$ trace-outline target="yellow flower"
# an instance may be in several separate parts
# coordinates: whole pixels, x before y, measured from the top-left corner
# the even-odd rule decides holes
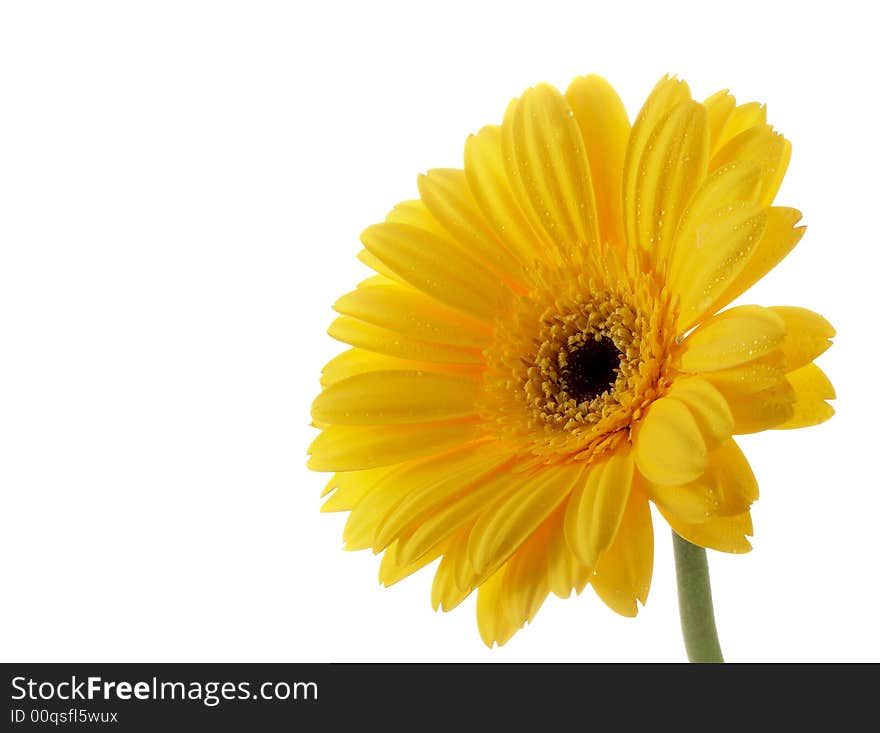
[[[744,305],[722,310],[779,262],[803,236],[798,210],[772,205],[789,160],[791,144],[767,125],[764,105],[739,104],[725,91],[695,102],[685,82],[667,76],[657,84],[632,125],[615,90],[598,76],[576,78],[564,94],[542,83],[510,103],[501,126],[487,126],[465,143],[463,169],[438,169],[418,177],[420,199],[399,204],[384,221],[363,231],[360,259],[377,273],[339,300],[329,334],[352,347],[327,363],[311,418],[322,431],[310,447],[310,468],[334,473],[324,511],[351,511],[344,532],[345,548],[383,552],[379,579],[388,586],[441,557],[433,583],[433,606],[449,611],[477,588],[478,627],[485,644],[503,644],[537,612],[550,591],[564,598],[589,584],[612,610],[632,617],[647,599],[653,564],[652,502],[678,535],[700,546],[733,553],[749,551],[750,506],[758,497],[757,481],[732,435],[816,425],[832,416],[833,387],[813,360],[829,346],[834,330],[824,318],[803,308]]]

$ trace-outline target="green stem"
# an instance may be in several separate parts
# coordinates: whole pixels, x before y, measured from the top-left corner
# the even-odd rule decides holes
[[[707,560],[705,550],[685,540],[673,532],[673,540],[680,614],[682,631],[689,661],[696,663],[720,663],[724,661],[718,640],[714,616]]]

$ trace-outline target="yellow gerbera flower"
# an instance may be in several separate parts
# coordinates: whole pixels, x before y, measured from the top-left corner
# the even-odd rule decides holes
[[[378,273],[338,300],[330,335],[353,347],[327,363],[311,418],[322,431],[310,447],[310,468],[334,473],[324,511],[351,511],[344,532],[345,548],[384,552],[379,579],[390,585],[440,557],[433,586],[433,606],[449,611],[477,588],[478,625],[485,644],[503,644],[536,613],[550,592],[566,597],[590,584],[610,609],[631,617],[647,599],[653,564],[652,501],[677,534],[701,547],[736,553],[749,551],[750,505],[759,497],[755,477],[732,435],[816,425],[832,416],[833,387],[813,360],[829,346],[834,330],[824,318],[803,308],[744,305],[722,310],[779,262],[803,236],[798,210],[771,205],[789,162],[790,144],[767,124],[765,106],[737,103],[726,90],[694,102],[685,82],[667,76],[657,84],[631,127],[624,106],[607,81],[589,76],[575,79],[564,94],[543,83],[510,103],[501,126],[488,126],[466,140],[463,169],[438,169],[418,177],[420,199],[397,205],[384,221],[363,231],[361,260]]]

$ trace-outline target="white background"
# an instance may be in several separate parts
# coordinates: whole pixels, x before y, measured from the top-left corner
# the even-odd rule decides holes
[[[6,2],[0,12],[0,481],[2,489],[0,652],[5,661],[682,660],[668,528],[658,522],[654,581],[648,605],[636,620],[616,617],[588,590],[577,600],[549,600],[535,622],[501,650],[488,651],[477,637],[473,597],[449,615],[432,612],[428,569],[389,590],[377,584],[378,557],[340,550],[343,516],[318,513],[325,476],[305,470],[310,402],[317,393],[319,369],[340,348],[325,333],[334,300],[365,274],[355,259],[359,232],[399,201],[416,195],[416,174],[432,167],[459,166],[465,135],[501,118],[508,100],[539,80],[564,88],[575,75],[598,72],[614,83],[632,115],[663,72],[684,76],[699,99],[727,86],[743,101],[766,101],[771,121],[793,142],[795,154],[777,202],[803,209],[810,230],[797,250],[746,298],[761,304],[799,304],[823,312],[838,328],[837,345],[819,361],[838,388],[837,417],[816,429],[755,435],[741,440],[761,483],[753,553],[743,556],[710,555],[721,639],[729,660],[879,660],[877,416],[878,408],[878,120],[876,23],[865,3],[562,3],[534,0],[528,3]]]

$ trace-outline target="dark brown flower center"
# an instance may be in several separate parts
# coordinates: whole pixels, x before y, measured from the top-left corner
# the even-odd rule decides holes
[[[587,339],[573,351],[567,354],[566,362],[561,371],[563,386],[568,395],[579,403],[588,402],[612,388],[617,378],[622,354],[611,338]]]

